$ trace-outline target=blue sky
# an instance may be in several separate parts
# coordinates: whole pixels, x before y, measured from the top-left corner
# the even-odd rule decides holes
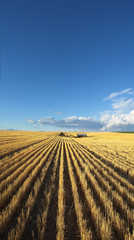
[[[134,13],[134,0],[125,1],[111,0],[90,0],[86,1],[72,0],[65,1],[43,0],[36,1],[32,0],[23,1],[19,0],[2,0],[1,7],[1,97],[1,129],[36,130],[100,131],[103,130],[109,131],[128,130],[134,131]]]

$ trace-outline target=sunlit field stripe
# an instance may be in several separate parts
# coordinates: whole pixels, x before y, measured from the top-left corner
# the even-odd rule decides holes
[[[90,168],[85,164],[76,152],[75,153],[76,157],[83,169],[83,173],[87,176],[90,182],[90,186],[92,187],[93,191],[95,194],[96,199],[98,199],[100,203],[100,207],[102,208],[110,222],[111,227],[112,226],[114,226],[115,229],[118,229],[119,235],[123,237],[128,234],[129,230],[128,228],[130,224],[133,225],[134,218],[132,218],[131,211],[126,207],[126,217],[128,222],[123,221],[119,214],[115,211],[117,210],[113,208],[113,203],[112,199],[109,199],[107,192],[104,192],[96,180],[95,175],[94,175],[90,172]],[[125,213],[125,208],[124,210],[124,215]],[[73,150],[71,151],[76,151],[74,150]],[[118,198],[115,199],[118,200]],[[85,160],[86,162],[86,159]],[[119,204],[119,201],[118,202]]]
[[[44,197],[43,197],[40,209],[40,211],[37,216],[37,227],[38,239],[42,240],[45,239],[46,222],[48,211],[50,203],[55,186],[56,172],[60,157],[61,145],[61,143],[60,142],[58,148],[57,153],[54,160],[54,165],[53,172],[51,178],[51,183],[48,189],[45,189],[44,193]]]
[[[26,169],[26,167],[30,165],[33,161],[33,159],[38,157],[42,151],[43,148],[44,150],[44,147],[48,147],[47,146],[43,144],[42,146],[35,150],[36,149],[32,149],[30,153],[31,154],[29,154],[24,158],[22,158],[21,162],[18,163],[20,164],[16,164],[11,167],[11,168],[6,171],[1,175],[0,192],[1,192],[1,194],[5,187],[6,187],[11,183],[13,183],[14,179],[21,173]],[[2,182],[2,178],[4,179]]]
[[[120,212],[121,216],[123,211],[123,216],[125,220],[129,227],[130,223],[132,227],[134,220],[134,211],[129,208],[129,203],[126,199],[126,201],[123,200],[121,195],[116,191],[112,191],[112,187],[109,183],[98,171],[98,166],[94,167],[91,162],[89,165],[89,161],[82,155],[82,151],[77,153],[77,151],[75,147],[73,145],[73,149],[76,150],[75,152],[77,159],[78,157],[78,153],[80,157],[81,155],[81,160],[82,158],[84,162],[82,164],[83,170],[87,176],[88,176],[90,172],[90,181],[95,179],[97,180],[100,187],[101,187],[100,192],[104,193],[105,191],[106,195],[106,199],[108,195],[110,199],[111,197],[112,205],[114,204],[116,210],[117,209]],[[104,210],[106,206],[104,203]],[[94,186],[94,181],[93,184]]]
[[[84,153],[86,152],[77,145],[77,148],[75,145],[74,148],[75,148],[78,155],[82,157],[89,167],[91,169],[92,166],[92,171],[96,174],[100,176],[103,181],[103,185],[104,185],[106,181],[108,186],[109,185],[111,187],[107,187],[107,192],[110,192],[112,190],[112,186],[115,190],[116,188],[116,191],[123,199],[130,207],[134,208],[134,195],[128,191],[130,190],[126,188],[121,185],[120,182],[113,178],[114,177],[109,175],[109,174],[110,173],[105,170],[103,170],[102,166],[101,166],[92,158],[87,154]],[[102,182],[101,183],[102,185]]]
[[[111,239],[111,228],[109,220],[107,222],[106,220],[103,216],[103,215],[100,210],[97,206],[95,200],[92,195],[91,189],[88,188],[87,179],[86,181],[85,172],[83,175],[83,173],[80,169],[76,159],[74,156],[74,155],[70,146],[70,144],[68,144],[69,151],[75,168],[81,184],[85,197],[86,201],[87,199],[89,210],[90,208],[91,216],[92,218],[96,227],[98,238],[102,240],[107,240]]]
[[[65,142],[65,147],[66,151],[67,161],[69,173],[70,178],[71,182],[73,195],[74,199],[75,209],[77,217],[78,227],[79,225],[79,230],[81,235],[81,239],[84,240],[89,239],[87,240],[92,240],[92,233],[90,229],[88,230],[86,226],[87,226],[87,222],[83,217],[82,207],[79,200],[79,197],[77,189],[77,185],[75,180],[75,176],[74,175],[73,170],[70,159],[68,150]]]
[[[75,138],[71,138],[71,134],[66,137],[58,137],[58,133],[50,134],[46,139],[46,133],[33,133],[28,134],[22,132],[22,136],[15,132],[5,138],[2,144],[4,150],[5,148],[8,154],[0,160],[0,193],[2,197],[0,203],[1,210],[0,215],[0,240],[21,240],[29,237],[34,240],[39,239],[43,240],[51,237],[51,239],[68,239],[75,238],[87,240],[134,240],[134,176],[133,165],[134,161],[130,162],[133,153],[132,148],[132,142],[127,152],[127,146],[123,149],[121,143],[118,144],[111,141],[111,145],[107,142],[102,143],[93,139],[83,138],[79,139]],[[29,144],[33,142],[35,143],[23,148],[23,144]],[[16,146],[16,153],[14,150]]]
[[[58,147],[58,142],[57,144],[54,148],[49,158],[49,159],[45,165],[45,168],[43,167],[39,177],[36,180],[32,189],[26,202],[24,207],[22,208],[21,213],[18,217],[17,219],[17,223],[15,227],[16,228],[11,229],[11,230],[8,234],[8,240],[19,240],[21,239],[27,223],[34,205],[35,202],[40,189],[42,185],[47,172],[50,165],[53,160],[54,162],[54,156],[56,152]],[[41,239],[40,237],[39,239]]]
[[[39,153],[37,157],[35,156],[33,156],[32,159],[31,164],[29,164],[25,170],[19,175],[18,174],[18,179],[17,177],[13,183],[12,184],[12,180],[11,182],[5,190],[6,191],[3,191],[0,195],[0,210],[5,205],[5,201],[6,201],[12,197],[20,186],[21,186],[28,176],[33,170],[40,162],[41,159],[44,154],[46,154],[47,150],[51,147],[51,145],[47,147],[44,151],[40,150],[40,155]]]
[[[0,214],[0,230],[2,231],[6,228],[7,224],[10,220],[13,215],[18,207],[19,207],[24,198],[25,198],[27,191],[29,191],[32,184],[34,182],[42,168],[45,163],[47,158],[50,154],[50,153],[55,146],[56,144],[55,142],[48,150],[44,155],[44,153],[40,154],[39,159],[40,160],[38,164],[32,171],[30,175],[28,176],[27,177],[25,181],[19,189],[17,193],[13,196],[10,202],[6,207]]]
[[[64,144],[62,140],[61,152],[60,159],[60,163],[59,178],[59,182],[58,199],[58,205],[57,222],[57,234],[56,239],[59,240],[63,240],[64,238],[64,230],[65,226],[64,219],[65,208],[64,201],[64,194],[65,196],[64,189],[64,163],[63,148],[63,144]]]
[[[19,152],[15,152],[12,157],[10,154],[8,155],[0,161],[0,168],[1,172],[6,171],[12,167],[14,165],[19,164],[19,162],[21,162],[23,158],[27,158],[29,154],[30,155],[31,154],[31,150],[35,149],[33,150],[35,151],[42,147],[40,146],[45,146],[45,144],[47,144],[51,142],[53,140],[44,140],[46,141],[42,141],[26,148],[25,149],[21,149]]]
[[[107,172],[109,176],[110,176],[114,179],[118,181],[120,184],[121,185],[125,187],[128,191],[134,193],[134,186],[126,179],[121,176],[116,172],[114,168],[108,167],[107,165],[102,162],[102,160],[98,158],[93,155],[88,151],[84,148],[78,144],[79,145],[76,145],[80,151],[84,151],[83,152],[87,158],[91,157],[89,158],[93,160],[92,161],[96,162],[96,164],[98,164],[102,170],[102,172]]]
[[[33,141],[29,139],[28,138],[28,143],[25,139],[24,142],[19,141],[16,143],[13,142],[12,145],[10,142],[7,147],[6,145],[6,149],[5,146],[1,146],[0,151],[1,149],[0,155],[0,159],[8,155],[14,154],[16,152],[21,151],[21,150],[31,146],[40,142],[44,140],[39,140],[33,139]]]

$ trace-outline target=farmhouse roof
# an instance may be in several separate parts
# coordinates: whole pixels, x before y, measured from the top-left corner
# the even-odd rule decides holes
[[[63,132],[62,132],[58,135],[61,136],[65,136]]]

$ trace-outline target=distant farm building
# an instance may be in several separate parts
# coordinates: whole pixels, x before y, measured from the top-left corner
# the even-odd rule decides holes
[[[77,137],[87,137],[87,134],[77,134]]]
[[[63,132],[62,132],[58,135],[61,136],[65,136]]]

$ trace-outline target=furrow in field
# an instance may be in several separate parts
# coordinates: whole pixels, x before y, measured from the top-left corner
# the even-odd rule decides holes
[[[117,200],[116,207],[113,203],[113,199],[110,199],[106,190],[106,192],[102,189],[101,184],[99,184],[96,178],[96,172],[92,173],[91,169],[90,168],[90,164],[88,168],[88,165],[86,163],[86,159],[82,159],[75,150],[73,146],[72,152],[73,151],[76,158],[79,163],[79,166],[81,170],[85,175],[88,183],[88,187],[89,185],[91,189],[95,200],[97,201],[98,205],[106,218],[110,218],[109,219],[111,223],[111,227],[112,225],[114,226],[113,230],[116,232],[117,238],[118,239],[124,239],[124,236],[128,234],[129,230],[132,234],[134,218],[132,216],[131,212],[128,208],[128,206],[122,203],[121,199],[115,194],[114,199],[116,203]],[[117,228],[120,235],[118,236],[116,231],[116,227]],[[126,230],[127,231],[123,231],[123,225]],[[123,210],[123,214],[122,216],[122,212]],[[118,210],[119,214],[117,212]],[[117,221],[118,218],[118,223]],[[114,238],[115,239],[116,235]]]
[[[90,181],[91,180],[95,178],[94,182],[95,181],[97,180],[98,186],[99,184],[100,190],[101,192],[106,194],[106,197],[109,197],[112,202],[113,208],[115,208],[115,209],[125,221],[130,229],[134,228],[133,227],[134,217],[134,210],[133,212],[134,207],[132,207],[132,203],[131,205],[128,201],[124,201],[122,197],[117,191],[113,191],[112,188],[111,183],[110,185],[106,178],[104,178],[102,174],[100,174],[98,170],[98,166],[92,164],[94,164],[91,160],[90,164],[87,158],[85,158],[82,154],[82,150],[80,153],[74,146],[74,148],[76,155],[80,154],[79,155],[83,161],[82,166],[84,172],[87,172],[87,176],[89,173],[92,174],[92,177],[90,177]],[[105,206],[103,206],[103,209],[105,209]],[[94,184],[94,183],[95,182],[91,183]],[[117,182],[116,184],[118,184]],[[78,156],[77,157],[78,159]]]
[[[64,191],[65,197],[64,195],[65,207],[65,213],[64,220],[65,224],[64,237],[66,239],[72,239],[70,238],[77,240],[75,239],[79,240],[80,239],[80,235],[79,228],[77,222],[77,218],[74,204],[74,200],[71,183],[67,161],[67,158],[65,145],[66,141],[64,141],[63,147],[64,165]]]
[[[110,146],[104,145],[100,145],[96,144],[94,145],[90,145],[90,150],[94,150],[93,151],[101,156],[103,152],[103,157],[109,161],[114,163],[115,164],[119,165],[123,168],[126,167],[130,168],[128,167],[134,167],[134,163],[127,157],[131,157],[129,155],[129,150],[127,149],[128,152],[125,152],[128,154],[126,155],[123,154],[125,146],[122,146],[121,150],[120,148],[118,149],[115,147],[110,148]],[[89,150],[89,147],[86,143],[86,145]]]
[[[88,210],[90,213],[90,217],[92,220],[95,227],[93,232],[96,234],[95,240],[96,239],[106,240],[111,239],[111,228],[110,223],[108,218],[107,220],[101,212],[100,209],[97,204],[96,201],[93,196],[92,193],[91,189],[88,187],[88,183],[85,174],[81,170],[77,160],[76,159],[70,146],[70,144],[68,144],[69,151],[72,165],[75,170],[75,177],[77,178],[77,182],[81,183],[80,184],[81,190],[83,193],[83,199],[84,197],[86,202],[87,201],[88,206]]]
[[[93,166],[92,171],[96,171],[97,176],[101,175],[102,178],[104,183],[103,185],[103,186],[106,185],[105,182],[107,182],[107,188],[107,192],[111,192],[115,190],[118,195],[118,198],[122,198],[130,208],[134,209],[134,196],[133,194],[129,192],[129,190],[121,185],[120,182],[113,178],[113,176],[110,176],[108,172],[104,169],[103,169],[102,165],[98,164],[95,159],[91,158],[89,155],[85,154],[84,150],[82,149],[77,145],[77,149],[75,145],[74,146],[74,147],[78,153],[82,158],[86,159],[86,161],[90,168]],[[101,185],[102,187],[102,183],[101,181]]]
[[[101,155],[92,150],[90,150],[86,147],[81,144],[78,145],[81,145],[82,148],[86,150],[85,151],[93,157],[94,157],[99,160],[101,161],[101,163],[105,164],[106,167],[108,167],[108,169],[113,171],[114,168],[115,175],[116,174],[125,181],[132,185],[134,184],[134,179],[130,177],[128,173],[128,169],[126,168],[121,168],[120,165],[118,165],[114,163],[111,162],[113,161],[108,161],[110,160],[106,159]]]
[[[80,151],[84,151],[83,152],[88,159],[90,156],[90,159],[98,164],[102,170],[102,172],[107,172],[109,176],[118,181],[122,187],[126,188],[130,193],[134,193],[134,188],[133,184],[126,179],[125,179],[116,173],[114,167],[113,169],[109,167],[101,161],[101,159],[96,157],[93,155],[88,151],[81,145],[80,144],[76,144],[74,145],[80,149]]]
[[[59,170],[59,158],[57,162],[56,158],[59,151],[60,145],[58,140],[57,142],[57,146],[55,151],[52,151],[52,153],[49,159],[51,158],[52,160],[48,170],[45,177],[45,181],[44,181],[36,199],[36,201],[32,211],[31,214],[29,222],[26,227],[24,233],[23,238],[28,240],[33,239],[33,235],[35,239],[38,239],[38,234],[39,232],[37,230],[38,214],[42,212],[40,211],[41,204],[43,209],[43,205],[45,209],[46,210],[45,206],[42,204],[45,203],[46,199],[47,193],[50,189],[51,183],[53,178],[53,174],[57,176],[57,170]],[[53,218],[53,220],[51,216],[51,224],[55,222],[55,226],[56,224],[56,208],[52,209],[49,209],[53,211],[51,212],[50,210],[51,215]],[[50,203],[53,196],[53,191],[52,194],[50,197]],[[47,227],[46,230],[44,225],[45,236],[46,234],[47,231]],[[52,231],[55,237],[56,232],[55,234],[54,228],[53,231]],[[57,169],[54,167],[58,164],[58,169]],[[32,231],[29,231],[29,227],[30,227]],[[55,182],[56,184],[56,180],[55,178]],[[49,214],[46,216],[48,217]],[[52,190],[55,191],[55,189]],[[59,186],[54,186],[57,187]],[[56,165],[56,161],[57,163]],[[49,211],[47,212],[49,213]]]
[[[118,199],[119,198],[122,198],[128,206],[132,209],[134,209],[134,196],[131,188],[124,186],[122,185],[117,176],[114,179],[115,174],[114,171],[110,170],[110,172],[109,171],[108,167],[105,166],[105,165],[95,158],[92,158],[87,155],[86,156],[89,160],[90,163],[91,161],[95,168],[97,168],[99,172],[107,182],[108,180],[109,184],[110,186],[111,184],[111,190],[113,191],[113,195],[115,196],[114,192],[116,189],[116,191],[119,195]],[[112,171],[112,174],[109,173],[111,173]],[[126,184],[126,181],[125,182]],[[129,185],[130,187],[130,184]]]
[[[77,218],[77,222],[79,229],[80,235],[80,239],[84,240],[87,239],[93,239],[92,237],[92,233],[91,229],[87,229],[87,221],[84,217],[82,205],[80,201],[80,197],[78,193],[78,189],[76,180],[75,179],[74,170],[72,166],[72,165],[68,148],[67,144],[65,142],[65,148],[67,160],[67,164],[69,173],[73,195],[74,201],[74,205]],[[71,157],[72,159],[72,156]]]
[[[42,221],[44,222],[45,220],[45,227],[43,231],[44,231],[44,239],[50,240],[55,239],[56,239],[57,229],[56,221],[57,221],[58,203],[58,196],[59,180],[60,162],[60,156],[59,154],[58,159],[59,157],[58,164],[55,175],[55,180],[53,181],[52,190],[50,190],[48,186],[47,190],[44,193],[44,194],[46,197],[42,202],[42,207],[45,200],[45,204],[43,208],[43,217]],[[36,236],[39,236],[39,228],[40,226],[38,224],[38,235]],[[60,147],[60,154],[61,152],[61,145]],[[43,222],[42,224],[42,229],[43,227]],[[50,184],[49,187],[51,184],[50,182]],[[45,208],[46,205],[46,210]],[[50,200],[49,198],[50,196]],[[41,233],[40,234],[41,236]]]
[[[41,202],[39,208],[39,209],[36,220],[36,226],[34,231],[33,232],[34,238],[42,240],[46,238],[46,224],[47,220],[48,212],[50,208],[50,204],[52,200],[52,199],[57,187],[58,186],[54,184],[57,183],[58,176],[59,172],[59,162],[61,150],[61,145],[59,142],[59,146],[56,155],[54,159],[54,166],[52,172],[52,174],[50,180],[50,184],[48,184],[48,188],[47,186],[43,191]],[[56,233],[54,232],[52,232],[53,236],[56,237]],[[55,212],[55,216],[53,215],[54,219],[56,215],[56,213]],[[57,190],[58,192],[58,189]]]
[[[105,147],[104,149],[100,147],[101,148],[97,149],[97,153],[101,155],[103,151],[103,158],[104,156],[106,160],[107,159],[110,161],[115,162],[113,163],[119,165],[119,162],[121,167],[121,164],[123,168],[126,168],[127,166],[127,169],[132,167],[132,168],[134,167],[134,163],[132,161],[128,160],[126,156],[123,156],[119,151],[119,153],[116,151],[110,152],[112,151],[105,151]],[[96,151],[95,148],[94,151]]]
[[[42,150],[48,146],[49,146],[50,143],[46,144],[44,144],[36,149],[32,149],[30,153],[28,153],[24,159],[22,157],[22,160],[17,163],[9,169],[3,173],[0,177],[1,182],[0,185],[0,190],[1,194],[5,187],[6,187],[11,183],[12,183],[16,177],[18,177],[19,174],[23,172],[26,167],[32,163],[34,159],[38,157],[42,151]]]
[[[9,184],[7,188],[0,194],[0,210],[5,207],[8,202],[19,188],[27,178],[33,170],[40,162],[41,159],[46,153],[53,143],[43,150],[41,149],[38,155],[39,156],[35,156],[31,158],[33,159],[30,159],[30,164],[28,164],[28,165],[21,174],[17,176],[15,180]]]
[[[30,158],[35,154],[38,152],[39,152],[39,150],[45,146],[45,144],[41,144],[41,146],[39,146],[36,148],[31,147],[25,151],[27,152],[23,154],[25,155],[21,154],[21,156],[16,156],[16,159],[15,156],[12,160],[12,162],[10,165],[10,158],[9,160],[9,164],[6,164],[6,166],[3,166],[5,167],[1,169],[1,173],[0,180],[1,182],[5,180],[8,176],[15,172],[16,170],[17,169],[22,165]]]
[[[45,140],[43,141],[42,141],[38,143],[28,147],[28,148],[23,149],[19,152],[14,153],[14,155],[12,156],[7,156],[0,161],[0,171],[3,172],[9,168],[13,165],[14,165],[20,161],[24,158],[29,154],[30,151],[34,149],[35,150],[44,145],[49,143],[49,142],[53,140]]]
[[[16,148],[16,147],[13,149],[9,149],[9,151],[7,147],[4,151],[4,153],[1,149],[0,159],[2,159],[4,157],[12,155],[16,152],[22,151],[21,150],[29,147],[39,143],[43,141],[44,141],[44,139],[42,140],[33,141],[32,143],[28,144],[24,144],[23,146],[19,147]]]
[[[20,208],[21,204],[26,197],[27,194],[29,194],[31,188],[34,182],[39,175],[42,169],[42,168],[46,163],[50,155],[54,148],[57,143],[53,143],[49,149],[48,149],[46,153],[41,154],[39,163],[34,168],[29,176],[28,175],[26,179],[24,182],[20,187],[16,193],[12,198],[8,205],[7,204],[6,208],[1,211],[0,216],[0,230],[3,231],[6,227],[9,221],[11,221],[12,218],[18,208]]]
[[[49,193],[51,188],[53,187],[52,182],[54,183],[55,172],[56,170],[58,159],[54,162],[55,157],[57,154],[57,150],[59,153],[59,144],[57,141],[57,145],[54,148],[48,159],[47,164],[46,162],[45,167],[43,167],[39,177],[36,180],[28,197],[28,198],[25,203],[21,210],[20,214],[17,218],[17,224],[16,224],[13,229],[12,227],[8,234],[8,239],[13,239],[17,240],[22,239],[29,239],[27,240],[33,239],[33,234],[34,236],[36,226],[38,226],[40,222],[38,218],[39,207],[41,203],[43,195],[43,191],[44,193],[44,197],[46,197],[45,192],[46,194],[47,188],[47,187],[45,183],[48,182],[47,175],[50,176],[51,182],[49,190]],[[40,234],[41,235],[36,235],[36,239],[44,239],[39,236],[43,236],[43,232],[45,229],[45,225],[43,224]],[[49,174],[51,170],[52,167],[53,171],[52,169],[52,175]],[[43,220],[43,214],[41,220]],[[41,207],[45,207],[44,205]]]
[[[106,191],[107,193],[111,198],[113,202],[113,203],[116,208],[124,218],[127,216],[133,216],[134,206],[134,195],[128,191],[130,190],[126,188],[121,185],[120,182],[113,178],[113,176],[110,176],[109,172],[105,170],[105,167],[104,170],[101,164],[101,166],[97,163],[95,159],[93,159],[86,154],[80,149],[79,153],[80,157],[82,153],[83,153],[87,160],[86,160],[89,167],[93,166],[92,171],[93,173],[96,168],[96,178],[100,179],[99,175],[101,175],[101,182],[100,184],[102,188],[102,185],[104,189],[108,189]],[[130,217],[131,221],[132,223],[132,217]],[[77,149],[79,149],[78,145],[77,144]],[[107,188],[106,186],[107,184]]]

